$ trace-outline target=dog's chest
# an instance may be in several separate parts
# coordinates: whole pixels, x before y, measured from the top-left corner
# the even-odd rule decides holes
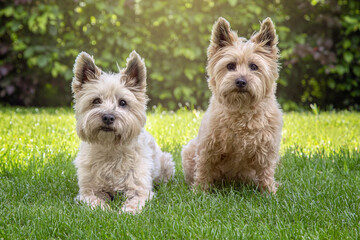
[[[103,160],[93,164],[91,167],[92,174],[96,180],[98,186],[102,186],[101,188],[105,190],[111,191],[115,190],[120,191],[126,186],[129,176],[132,171],[132,167],[129,161],[125,157],[121,155],[115,156],[104,156]]]
[[[263,150],[273,144],[268,144],[274,141],[274,134],[268,120],[266,119],[252,119],[252,121],[247,121],[240,119],[241,120],[224,121],[216,127],[215,135],[213,136],[217,143],[214,146],[214,151],[220,155],[215,164],[215,168],[219,170],[219,178],[225,177],[231,179],[235,179],[239,177],[251,178],[254,173],[253,164],[254,164],[255,156],[260,148]]]
[[[217,136],[214,138],[217,139],[219,149],[222,154],[224,159],[236,157],[237,158],[243,158],[249,154],[252,150],[261,140],[261,129],[257,128],[249,128],[246,123],[242,121],[233,122],[229,123],[225,122],[218,126],[221,128],[217,131]]]
[[[220,155],[217,162],[215,164],[215,168],[218,169],[218,174],[217,178],[238,179],[239,176],[247,178],[249,174],[249,176],[253,174],[253,170],[251,166],[258,142],[256,139],[258,134],[259,134],[258,130],[252,130],[242,126],[238,126],[235,128],[226,128],[226,129],[221,136],[216,136],[219,140],[217,145],[219,149],[216,150]]]

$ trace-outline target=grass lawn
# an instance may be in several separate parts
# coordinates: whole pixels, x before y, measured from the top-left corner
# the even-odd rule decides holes
[[[237,185],[228,186],[208,194],[199,193],[195,194],[185,184],[182,172],[180,152],[183,145],[196,135],[202,116],[201,112],[180,111],[176,113],[148,113],[147,130],[152,133],[163,150],[171,152],[176,162],[176,177],[171,183],[155,186],[156,197],[147,204],[143,212],[137,215],[123,214],[118,213],[124,199],[118,197],[111,203],[112,211],[92,210],[84,205],[75,204],[73,200],[78,191],[75,167],[71,164],[76,155],[79,141],[75,131],[75,122],[73,111],[69,109],[44,109],[0,108],[0,239],[47,239],[51,238],[76,239],[243,239],[360,239],[360,113],[346,112],[326,112],[315,115],[311,113],[285,113],[281,153],[281,163],[275,175],[281,185],[276,196],[268,196],[260,194],[253,187]]]

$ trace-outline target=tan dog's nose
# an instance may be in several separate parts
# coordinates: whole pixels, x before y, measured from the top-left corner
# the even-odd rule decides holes
[[[247,85],[247,81],[242,77],[235,80],[236,87],[237,86],[239,88],[243,88]]]

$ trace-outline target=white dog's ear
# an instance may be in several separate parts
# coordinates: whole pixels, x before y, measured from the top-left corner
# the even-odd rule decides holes
[[[208,51],[208,57],[209,57],[213,54],[219,49],[226,46],[232,45],[232,43],[236,41],[237,37],[235,33],[231,30],[229,22],[224,18],[220,17],[214,24],[212,30],[211,38],[211,42]]]
[[[260,44],[265,48],[272,50],[272,49],[276,48],[277,42],[278,44],[278,39],[276,33],[275,27],[271,19],[269,17],[265,19],[264,19],[262,23],[261,24],[260,31],[254,35],[252,36],[251,41],[256,42],[254,43]]]
[[[82,89],[82,85],[92,80],[98,80],[100,77],[101,73],[101,69],[96,66],[94,60],[90,55],[85,52],[81,52],[76,58],[73,70],[74,75],[72,83],[72,89],[73,93],[76,93]]]
[[[126,86],[136,88],[142,91],[146,91],[146,69],[145,64],[143,60],[136,51],[132,51],[129,56],[127,60],[126,68],[122,71],[125,75]]]

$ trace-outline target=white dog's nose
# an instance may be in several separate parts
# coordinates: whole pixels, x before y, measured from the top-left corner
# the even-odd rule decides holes
[[[106,125],[110,125],[114,123],[115,119],[115,116],[112,114],[104,114],[102,117],[103,124],[104,122]]]

